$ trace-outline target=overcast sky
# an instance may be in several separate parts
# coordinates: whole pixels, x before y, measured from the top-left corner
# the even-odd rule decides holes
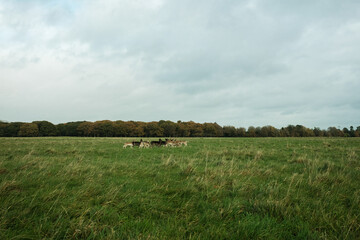
[[[216,122],[222,125],[232,125],[240,127],[272,125],[278,127],[294,124],[325,128],[332,126],[348,127],[360,125],[360,0],[354,0],[292,0],[75,0],[31,0],[0,0],[0,120],[31,122],[35,120],[46,120],[56,123],[83,120],[124,120],[147,121],[170,120],[175,121]]]

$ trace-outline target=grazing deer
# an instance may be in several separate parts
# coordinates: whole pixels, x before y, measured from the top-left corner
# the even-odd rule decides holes
[[[152,141],[150,142],[151,146],[162,146],[166,145],[166,141],[164,141],[161,139],[158,140],[160,141]]]
[[[123,148],[127,148],[128,146],[132,148],[133,147],[133,143],[131,142],[126,142],[128,143],[124,143]]]
[[[143,142],[142,138],[140,141],[134,141],[132,142],[133,146],[137,146],[140,147],[141,142]]]
[[[167,139],[166,138],[166,142],[165,146],[169,147],[168,146],[174,147],[179,146],[178,142],[180,142],[175,140],[176,139],[169,139],[171,140]]]
[[[139,144],[139,148],[149,148],[150,147],[150,143],[147,141],[141,141],[140,146]]]
[[[175,146],[175,143],[173,141],[169,140],[168,139],[165,143],[165,146],[168,147],[170,146],[171,147]]]
[[[183,145],[186,146],[187,146],[187,141],[178,141],[179,146]]]

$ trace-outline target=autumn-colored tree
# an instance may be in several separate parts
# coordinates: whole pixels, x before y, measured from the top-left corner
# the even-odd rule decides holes
[[[279,135],[279,130],[276,128],[272,126],[268,126],[268,131],[269,137],[278,137]]]
[[[135,137],[144,137],[145,135],[145,131],[144,131],[146,124],[145,122],[137,121],[135,123],[135,129],[133,131]]]
[[[193,122],[194,121],[190,121],[186,123],[187,126],[190,132],[190,137],[202,137],[203,135],[203,129],[202,124]]]
[[[260,135],[262,137],[277,137],[279,134],[278,130],[275,127],[268,125],[269,126],[265,126],[261,128]]]
[[[236,130],[236,136],[239,137],[246,137],[246,129],[242,127],[238,128]]]
[[[108,120],[104,120],[102,121],[96,121],[94,124],[94,132],[95,136],[100,137],[113,137],[114,135],[114,129],[113,122]]]
[[[344,135],[342,131],[341,130],[336,128],[337,127],[329,127],[327,131],[328,135],[328,136],[333,137],[340,137]]]
[[[319,137],[323,136],[328,137],[360,137],[360,125],[355,129],[351,125],[349,129],[345,127],[341,130],[335,127],[329,127],[326,131],[316,127],[312,129],[299,125],[289,125],[284,128],[278,129],[270,125],[261,127],[257,127],[249,126],[247,132],[245,128],[236,128],[232,126],[226,126],[222,127],[216,123],[206,123],[202,124],[191,121],[187,122],[178,121],[176,122],[162,120],[158,122],[154,121],[149,123],[138,121],[115,121],[104,120],[93,123],[84,121],[63,123],[56,126],[47,121],[37,121],[33,122],[37,127],[37,134],[33,126],[19,122],[13,122],[9,123],[0,121],[0,137],[8,137],[25,136],[52,136],[56,135],[63,136],[81,136],[116,137],[201,137],[296,137],[310,137],[315,136]],[[22,125],[22,131],[19,130]]]
[[[77,128],[78,134],[78,136],[83,136],[88,137],[93,136],[95,135],[94,130],[94,123],[90,122],[85,122],[81,123]]]
[[[215,122],[216,123],[213,123],[214,126],[216,130],[216,137],[222,137],[224,136],[223,129],[220,125]]]
[[[127,121],[126,123],[125,121],[123,125],[126,133],[126,137],[133,137],[137,135],[136,130],[137,126],[136,126],[135,122],[131,121]]]
[[[128,137],[128,135],[129,129],[128,131],[126,122],[122,121],[119,120],[119,121],[114,122],[113,126],[114,128],[114,136],[119,137]]]
[[[247,137],[255,137],[256,136],[255,127],[251,126],[249,126],[247,132]]]
[[[38,125],[34,123],[22,123],[20,126],[19,133],[18,131],[18,136],[23,137],[35,137],[39,135],[39,132]]]
[[[305,128],[306,134],[305,136],[308,137],[314,137],[315,135],[312,129],[308,128]]]
[[[354,136],[356,137],[360,137],[360,126],[358,126],[355,131]]]

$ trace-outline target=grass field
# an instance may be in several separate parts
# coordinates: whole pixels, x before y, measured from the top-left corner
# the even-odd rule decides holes
[[[148,149],[123,149],[122,144],[130,139],[118,138],[0,138],[0,239],[247,239],[360,239],[360,138],[227,138],[189,139],[188,147],[174,148],[157,147]]]

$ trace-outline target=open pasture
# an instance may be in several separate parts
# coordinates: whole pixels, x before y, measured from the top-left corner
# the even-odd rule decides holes
[[[188,146],[177,147],[123,148],[123,144],[139,139],[123,138],[0,138],[0,239],[196,239],[359,239],[360,232],[360,138],[188,138]]]

